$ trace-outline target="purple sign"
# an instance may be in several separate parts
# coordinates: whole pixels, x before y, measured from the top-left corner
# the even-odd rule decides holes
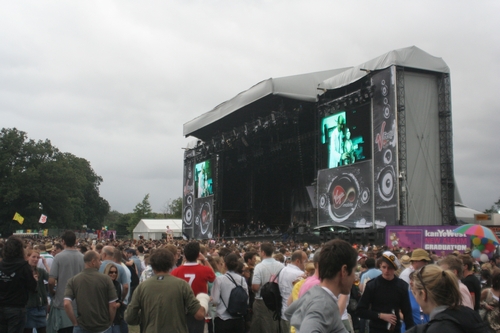
[[[447,254],[457,250],[462,252],[468,247],[470,247],[470,238],[466,235],[455,233],[452,231],[457,227],[451,226],[386,226],[386,244],[390,247],[397,246],[401,248],[405,248],[410,247],[410,249],[421,248],[429,251],[433,251],[438,254]]]

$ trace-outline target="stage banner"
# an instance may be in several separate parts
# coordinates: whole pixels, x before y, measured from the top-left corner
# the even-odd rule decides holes
[[[183,183],[184,184],[183,191],[183,204],[182,227],[182,231],[187,237],[192,238],[193,236],[194,207],[194,150],[185,152],[184,166]]]
[[[390,67],[372,76],[372,83],[375,88],[373,98],[373,153],[374,175],[375,221],[385,222],[389,225],[394,225],[398,223],[398,199],[399,197],[397,171],[397,132],[396,117],[395,113],[396,109],[396,94],[393,74]]]
[[[318,191],[317,195],[318,201],[318,225],[324,225],[334,223],[352,222],[361,223],[372,222],[373,217],[372,204],[372,162],[370,160],[336,168],[321,170],[318,173]]]
[[[405,249],[409,247],[411,251],[417,248],[421,248],[426,250],[433,251],[438,255],[445,255],[457,250],[462,252],[471,245],[469,236],[452,232],[457,226],[386,226],[386,245],[391,246],[397,246]]]
[[[206,197],[195,199],[194,210],[194,239],[210,239],[213,237],[214,213],[214,209],[213,205],[214,201],[213,196]]]

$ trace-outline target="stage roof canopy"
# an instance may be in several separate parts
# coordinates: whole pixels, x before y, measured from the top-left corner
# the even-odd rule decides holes
[[[433,56],[414,46],[391,51],[371,60],[357,66],[349,69],[320,83],[319,87],[327,90],[331,90],[343,87],[360,79],[365,76],[371,71],[381,70],[394,65],[404,67],[435,72],[448,73],[450,72],[449,68],[441,58]]]
[[[256,101],[270,95],[274,95],[302,101],[313,102],[317,101],[318,90],[317,89],[319,83],[348,69],[347,68],[333,70],[276,78],[270,78],[260,82],[247,90],[240,93],[231,99],[218,105],[212,110],[184,124],[183,135],[188,136],[193,135],[196,131]]]
[[[183,133],[186,137],[191,135],[196,136],[197,132],[204,127],[220,120],[238,110],[270,95],[314,103],[318,101],[318,96],[326,91],[340,88],[356,81],[367,75],[371,71],[377,71],[394,65],[409,68],[437,72],[449,73],[449,68],[442,59],[431,55],[414,46],[391,51],[369,61],[357,66],[277,78],[271,78],[260,82],[247,90],[240,93],[231,99],[218,105],[213,109],[184,124]]]

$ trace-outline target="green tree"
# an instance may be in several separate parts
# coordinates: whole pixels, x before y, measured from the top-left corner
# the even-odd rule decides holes
[[[156,217],[156,214],[153,213],[151,207],[149,200],[149,194],[146,194],[142,201],[136,205],[133,211],[133,218],[129,220],[128,231],[131,235],[133,232],[133,230],[138,223],[141,219],[150,219]]]
[[[164,207],[164,210],[163,210],[165,218],[169,218],[173,219],[178,218],[178,219],[182,218],[182,204],[183,202],[182,197],[177,197],[179,198],[172,200],[171,198],[168,202]]]
[[[485,210],[484,213],[500,213],[500,198],[498,201],[493,204],[490,208]]]
[[[101,228],[102,223],[110,208],[108,202],[99,195],[99,186],[102,181],[101,177],[95,174],[88,161],[68,153],[61,152],[51,144],[49,140],[39,141],[29,140],[25,132],[20,131],[15,128],[11,129],[3,128],[0,132],[0,222],[0,231],[4,237],[16,229],[60,228],[80,229],[84,225],[96,229]],[[16,211],[26,218],[22,226],[12,221],[12,217]],[[47,224],[42,226],[37,222],[42,213],[48,216]]]

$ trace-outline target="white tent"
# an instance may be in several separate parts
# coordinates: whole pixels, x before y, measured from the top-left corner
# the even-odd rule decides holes
[[[474,214],[483,214],[482,212],[472,209],[468,207],[463,204],[456,202],[455,203],[455,214],[458,221],[463,221],[460,223],[476,223]]]
[[[149,239],[158,240],[162,239],[165,234],[167,229],[167,224],[173,232],[173,237],[182,237],[182,219],[141,219],[134,229],[133,232],[133,239],[139,239],[139,236],[143,236],[145,239]]]

